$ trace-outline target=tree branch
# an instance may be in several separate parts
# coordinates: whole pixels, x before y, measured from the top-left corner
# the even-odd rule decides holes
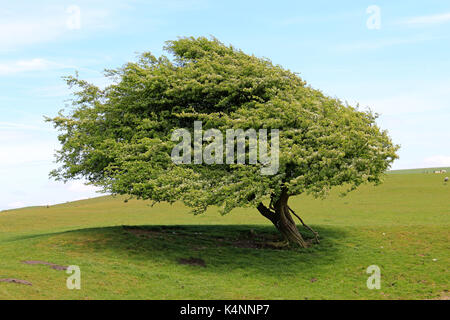
[[[320,242],[318,238],[319,236],[318,232],[314,231],[312,228],[305,224],[303,220],[288,206],[289,209],[291,213],[297,217],[299,219],[303,226],[309,230],[314,234],[316,242],[319,243],[321,243]]]
[[[261,202],[260,202],[257,207],[258,211],[265,217],[271,221],[273,222],[275,217],[274,218],[275,213],[268,208]]]

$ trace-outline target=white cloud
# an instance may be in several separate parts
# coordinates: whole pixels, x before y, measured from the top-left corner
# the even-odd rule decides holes
[[[67,190],[74,193],[93,193],[98,191],[101,190],[100,188],[85,184],[85,182],[81,181],[75,181],[67,183]]]
[[[444,105],[444,101],[440,101],[438,100],[434,101],[431,99],[424,97],[419,94],[399,94],[399,95],[366,101],[362,100],[360,104],[369,106],[373,110],[383,115],[400,115],[421,112],[423,112],[441,109]]]
[[[12,145],[12,144],[0,146],[0,166],[15,165],[21,165],[29,163],[41,162],[43,161],[48,162],[52,162],[53,158],[54,151],[57,147],[57,145],[49,143],[33,141],[26,143],[23,142],[17,145]]]
[[[45,19],[33,19],[6,21],[0,22],[0,50],[10,50],[16,48],[17,46],[28,45],[46,42],[57,38],[62,35],[65,31],[58,22],[53,19],[48,20],[44,18]]]
[[[20,60],[0,63],[0,75],[7,75],[19,73],[23,72],[38,71],[43,71],[48,69],[54,64],[51,62],[44,59],[38,58],[26,60]]]
[[[304,14],[300,16],[292,16],[283,18],[275,23],[278,25],[285,26],[304,24],[321,23],[344,21],[350,19],[354,19],[360,17],[360,12],[356,11],[350,11],[348,12],[334,12],[331,14],[320,13],[319,15],[310,15],[312,14],[306,15]]]
[[[450,156],[444,155],[435,155],[437,156],[428,157],[424,159],[424,162],[425,166],[430,167],[450,167]]]
[[[4,168],[12,166],[21,166],[27,164],[35,164],[39,162],[46,162],[51,163],[54,159],[53,155],[58,147],[58,143],[49,126],[44,124],[26,123],[0,122],[0,168]]]
[[[443,14],[438,14],[421,16],[403,19],[399,21],[398,20],[398,24],[411,25],[421,25],[438,24],[448,22],[450,22],[450,13],[441,13]]]
[[[397,38],[379,39],[367,41],[345,44],[336,45],[335,49],[340,52],[349,52],[363,50],[371,50],[400,45],[414,44],[428,41],[439,40],[444,39],[444,37],[431,36],[427,35],[415,35],[417,36],[406,38]]]
[[[67,69],[81,71],[88,73],[97,75],[102,73],[96,70],[90,68],[77,66],[76,64],[85,64],[91,62],[82,61],[65,60],[57,61],[51,61],[46,59],[40,58],[33,58],[31,59],[12,60],[6,61],[0,61],[0,76],[12,75],[20,73],[33,72],[39,72],[53,70],[58,70]],[[48,88],[50,90],[55,89],[56,85]],[[58,89],[58,91],[61,91],[61,85]],[[93,78],[93,80],[97,80],[98,78]],[[89,77],[87,80],[90,81]]]
[[[7,207],[12,209],[25,207],[26,205],[25,203],[20,201],[16,201],[16,202],[9,203],[8,202]]]
[[[429,83],[427,86],[423,86],[419,88],[412,86],[409,91],[401,91],[395,94],[389,95],[385,94],[380,88],[379,93],[375,88],[371,97],[361,98],[357,99],[361,106],[367,106],[376,112],[389,116],[396,115],[407,115],[415,113],[448,110],[448,102],[450,98],[450,92],[448,89],[450,83],[447,81],[439,83]]]
[[[0,61],[0,76],[11,75],[19,73],[32,72],[37,72],[53,70],[68,69],[78,70],[93,73],[98,74],[99,72],[95,70],[83,67],[79,67],[73,64],[73,61],[66,61],[62,62],[52,61],[46,59],[40,58],[33,58],[31,59],[27,59],[4,61]],[[78,61],[81,63],[86,63],[82,61]]]
[[[0,121],[0,130],[20,130],[20,132],[27,131],[37,131],[54,132],[54,130],[53,130],[48,127],[39,126],[34,124],[18,123],[10,122],[6,122]],[[11,133],[9,132],[3,131],[0,137],[0,141],[4,138],[8,139],[8,133]]]
[[[89,32],[95,30],[113,27],[115,21],[111,19],[109,11],[102,8],[96,8],[87,3],[82,6],[76,7],[80,9],[80,23],[79,28],[73,28],[71,23],[74,13],[68,9],[70,5],[65,6],[60,4],[51,6],[33,5],[24,8],[19,5],[7,10],[7,14],[3,13],[0,17],[0,51],[9,51],[14,50],[20,47],[50,42],[81,32],[85,31]]]

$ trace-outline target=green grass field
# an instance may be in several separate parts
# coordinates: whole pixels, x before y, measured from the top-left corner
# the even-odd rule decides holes
[[[125,203],[122,198],[103,197],[48,207],[34,207],[0,212],[0,278],[14,278],[29,281],[33,285],[0,282],[0,299],[446,299],[449,295],[449,270],[450,184],[443,184],[443,174],[394,174],[387,175],[385,184],[377,187],[365,186],[341,199],[335,191],[325,200],[317,200],[303,196],[292,198],[289,204],[314,228],[321,233],[321,243],[307,249],[275,249],[265,246],[268,240],[277,238],[276,230],[254,209],[239,209],[222,218],[214,208],[200,216],[194,216],[182,205],[159,204],[151,207],[148,202],[133,200]],[[67,290],[65,271],[55,270],[45,265],[24,265],[23,260],[40,260],[64,266],[77,265],[81,268],[81,290]],[[381,270],[381,290],[369,290],[366,285],[366,267],[377,264]],[[182,259],[196,258],[193,264],[181,264]],[[305,236],[310,237],[308,231],[301,229]]]

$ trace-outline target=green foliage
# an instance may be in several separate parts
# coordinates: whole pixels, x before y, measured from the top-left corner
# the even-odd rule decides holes
[[[68,85],[80,87],[75,94],[74,109],[68,114],[49,119],[60,131],[59,140],[63,146],[56,157],[61,166],[51,174],[58,179],[65,180],[85,177],[92,184],[114,194],[125,194],[156,201],[182,201],[197,213],[204,212],[209,205],[218,205],[224,214],[237,207],[255,206],[268,196],[277,197],[282,187],[287,189],[290,195],[309,193],[317,196],[325,195],[332,187],[347,184],[350,190],[366,182],[379,183],[382,176],[396,157],[396,148],[386,133],[375,126],[376,115],[358,110],[311,88],[296,74],[273,64],[268,60],[249,55],[230,46],[225,46],[216,39],[198,38],[182,38],[175,41],[168,41],[165,49],[174,56],[172,60],[164,56],[157,58],[149,53],[142,54],[137,62],[129,63],[116,70],[109,70],[106,74],[114,83],[103,90],[76,77],[67,77]],[[280,168],[276,175],[262,176],[258,165],[225,164],[221,165],[175,165],[170,159],[171,151],[176,143],[170,140],[174,129],[185,128],[192,131],[194,119],[203,121],[203,129],[217,128],[223,132],[227,129],[280,129]]]

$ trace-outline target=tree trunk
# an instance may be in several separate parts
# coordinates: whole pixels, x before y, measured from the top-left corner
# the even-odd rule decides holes
[[[275,203],[272,210],[260,203],[257,208],[261,214],[272,222],[285,239],[287,241],[291,244],[295,244],[303,248],[307,248],[307,244],[298,230],[296,225],[290,213],[288,205],[288,199],[289,197],[284,190],[279,200]]]

